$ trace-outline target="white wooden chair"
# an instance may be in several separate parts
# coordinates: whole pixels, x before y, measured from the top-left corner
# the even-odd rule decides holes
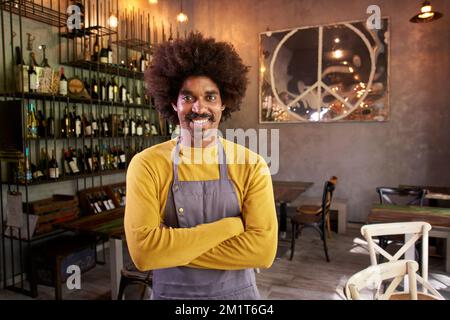
[[[401,222],[399,223],[385,223],[365,225],[361,228],[361,232],[367,242],[371,263],[372,266],[377,265],[377,253],[384,257],[389,261],[398,261],[404,254],[406,259],[415,260],[415,243],[422,237],[421,252],[421,272],[422,278],[426,281],[428,281],[428,246],[429,232],[432,228],[430,224],[425,222]],[[389,254],[386,250],[382,248],[374,241],[374,237],[386,236],[390,236],[393,235],[405,235],[405,242],[397,252],[393,255]]]
[[[351,276],[347,282],[345,288],[345,294],[348,300],[362,300],[366,299],[361,294],[362,289],[377,289],[373,300],[445,300],[431,285],[416,273],[418,269],[418,263],[411,260],[401,260],[397,261],[392,261],[371,266]],[[402,291],[395,291],[402,280],[407,274],[409,281],[409,289]],[[384,293],[380,293],[380,288],[383,282],[392,279],[391,283],[387,288]],[[430,291],[431,293],[417,292],[417,282]]]

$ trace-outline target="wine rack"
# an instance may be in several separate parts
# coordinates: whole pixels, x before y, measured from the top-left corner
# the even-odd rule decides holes
[[[46,188],[51,185],[72,182],[80,202],[80,216],[123,211],[125,198],[125,182],[106,186],[104,180],[114,175],[124,180],[128,164],[135,154],[148,147],[170,139],[173,129],[166,121],[161,119],[154,108],[151,97],[146,96],[144,72],[149,65],[152,45],[151,39],[157,40],[157,26],[150,32],[150,16],[139,12],[126,12],[115,29],[107,25],[109,13],[114,13],[119,17],[118,0],[88,0],[72,1],[0,0],[0,25],[2,35],[0,53],[0,101],[4,104],[20,101],[21,111],[7,116],[22,129],[19,146],[11,150],[0,150],[0,171],[1,221],[6,221],[2,226],[2,281],[5,288],[32,296],[37,296],[36,288],[26,279],[27,261],[34,244],[68,231],[54,229],[50,232],[23,238],[21,232],[29,233],[32,213],[28,210],[35,188]],[[37,64],[34,59],[37,46],[33,46],[34,32],[25,18],[47,26],[55,38],[56,46],[46,46],[53,53],[48,60],[43,49],[45,64]],[[25,220],[22,227],[8,226],[7,213],[9,209],[4,194],[21,195]],[[66,24],[68,17],[65,8],[74,2],[84,6],[83,24],[79,29],[69,30]],[[100,204],[106,194],[114,206],[104,204],[106,210],[93,210],[88,198],[97,197]],[[103,85],[109,90],[112,86],[112,96],[102,94]],[[17,228],[16,232],[5,232],[6,228]],[[61,75],[60,67],[64,67],[65,81]],[[64,85],[67,80],[67,92],[61,89]],[[99,127],[97,132],[94,128],[94,119]],[[165,40],[164,32],[160,39]]]

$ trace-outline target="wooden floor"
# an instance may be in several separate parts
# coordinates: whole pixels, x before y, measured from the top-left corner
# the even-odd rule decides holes
[[[275,261],[270,269],[262,270],[256,276],[259,289],[263,299],[290,299],[325,300],[338,300],[345,299],[342,290],[347,279],[353,274],[369,265],[369,257],[364,243],[359,232],[360,225],[352,225],[347,230],[347,234],[343,235],[334,234],[329,241],[330,264],[326,262],[321,241],[312,229],[306,229],[296,242],[297,244],[294,259],[289,261],[289,250],[280,250],[286,253]],[[63,298],[76,300],[85,299],[110,299],[109,272],[108,265],[99,265],[92,270],[82,275],[80,290],[63,289]],[[444,258],[436,258],[430,257],[430,281],[434,287],[438,289],[445,298],[450,300],[450,274],[444,272]],[[39,300],[54,299],[54,288],[39,286]],[[29,297],[6,290],[0,289],[0,299],[30,299]],[[126,293],[129,300],[139,297],[139,291],[137,287],[129,287]]]

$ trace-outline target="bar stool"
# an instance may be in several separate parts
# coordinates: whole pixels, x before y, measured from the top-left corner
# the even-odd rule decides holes
[[[144,272],[138,270],[133,263],[129,263],[131,264],[126,265],[124,269],[121,270],[121,276],[118,295],[117,300],[122,300],[125,289],[128,285],[133,284],[138,284],[142,285],[141,300],[143,300],[146,292],[146,288],[152,289],[152,271],[148,271]]]

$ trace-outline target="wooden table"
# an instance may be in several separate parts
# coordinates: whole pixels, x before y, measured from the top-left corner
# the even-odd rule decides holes
[[[426,186],[421,186],[403,185],[399,185],[400,188],[409,188],[426,189],[427,191],[425,198],[432,200],[450,200],[450,187],[446,187]]]
[[[381,204],[373,206],[368,217],[368,223],[386,223],[397,222],[422,221],[430,223],[433,228],[430,233],[430,236],[446,238],[446,272],[450,272],[450,208],[427,207],[413,206],[406,206],[394,205]],[[414,260],[414,248],[410,248],[405,255],[405,258]]]
[[[110,259],[111,294],[112,301],[113,300],[117,299],[118,290],[120,282],[121,272],[123,265],[123,239],[125,234],[124,229],[124,208],[118,208],[111,212],[105,212],[90,216],[83,217],[68,223],[61,224],[60,227],[65,229],[82,233],[88,233],[97,235],[109,239]]]
[[[280,204],[280,214],[279,231],[281,239],[286,237],[287,221],[287,204],[295,200],[303,193],[313,185],[313,182],[291,181],[273,181],[274,197],[276,202]]]

